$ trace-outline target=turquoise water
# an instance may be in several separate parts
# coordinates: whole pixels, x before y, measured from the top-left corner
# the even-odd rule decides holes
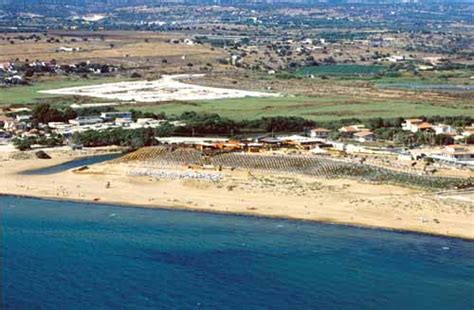
[[[185,212],[131,208],[8,197],[0,197],[0,208],[3,233],[1,258],[3,275],[1,283],[5,309],[385,309],[472,309],[474,305],[474,243],[456,239],[441,238],[423,235],[331,225],[270,219]]]
[[[48,167],[31,170],[24,171],[23,174],[28,175],[46,175],[53,174],[79,167],[90,165],[110,160],[117,158],[123,154],[110,154],[91,156],[86,157],[69,161],[61,164]]]

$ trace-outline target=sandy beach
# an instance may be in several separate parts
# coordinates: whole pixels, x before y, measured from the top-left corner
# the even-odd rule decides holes
[[[72,151],[63,149],[49,152],[52,158],[47,160],[36,159],[33,152],[23,153],[12,151],[0,152],[0,166],[2,173],[2,185],[0,193],[6,195],[17,195],[53,199],[59,199],[158,208],[181,209],[285,218],[346,224],[361,226],[420,232],[439,235],[474,239],[474,195],[473,191],[442,193],[432,193],[398,186],[371,184],[349,179],[322,179],[306,176],[244,171],[240,170],[220,172],[220,177],[213,181],[188,178],[190,171],[184,168],[178,169],[163,168],[159,178],[147,176],[131,176],[127,171],[131,168],[124,164],[115,164],[105,163],[93,165],[88,169],[80,172],[66,171],[51,175],[23,175],[22,171],[55,165],[101,151]],[[209,173],[204,170],[198,173]]]

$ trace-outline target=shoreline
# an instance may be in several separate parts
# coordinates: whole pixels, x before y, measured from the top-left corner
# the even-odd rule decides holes
[[[0,162],[4,181],[0,192],[0,196],[28,197],[28,198],[133,207],[238,215],[332,224],[391,231],[409,232],[470,240],[474,240],[474,210],[470,205],[474,192],[454,192],[440,198],[437,193],[385,184],[370,184],[348,179],[323,179],[304,176],[269,173],[253,173],[250,177],[247,171],[223,172],[223,179],[218,181],[189,180],[179,179],[158,179],[148,176],[132,176],[127,173],[129,165],[102,163],[90,166],[87,170],[80,172],[64,171],[49,175],[24,175],[22,171],[40,169],[57,165],[89,155],[84,152],[64,151],[53,156],[48,160],[40,160],[32,158],[18,159],[12,156]],[[158,167],[163,171],[182,174],[191,170],[165,167]],[[98,153],[94,150],[95,155],[104,155],[104,152]]]
[[[225,215],[245,217],[280,220],[283,220],[313,224],[334,225],[353,228],[376,230],[388,232],[402,233],[436,237],[440,238],[464,240],[465,241],[474,242],[474,237],[469,237],[453,235],[446,235],[433,232],[428,232],[413,230],[398,228],[400,229],[394,228],[368,225],[359,223],[341,222],[326,220],[305,219],[287,216],[277,216],[257,214],[248,212],[241,212],[223,211],[208,209],[195,209],[183,206],[179,207],[170,207],[147,204],[140,205],[123,202],[93,201],[70,198],[45,197],[41,196],[35,196],[23,194],[8,194],[0,193],[0,197],[7,197],[31,199],[48,201],[65,202],[80,203],[90,205],[96,205],[123,208],[138,208],[142,209],[186,212],[218,215],[227,216]]]

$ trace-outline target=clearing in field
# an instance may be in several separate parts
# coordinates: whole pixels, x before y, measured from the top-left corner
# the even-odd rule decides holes
[[[219,88],[194,85],[181,82],[182,79],[189,79],[201,77],[202,75],[185,75],[169,75],[155,81],[147,81],[125,82],[95,85],[91,86],[67,88],[43,91],[40,93],[59,95],[69,95],[84,96],[100,98],[111,100],[116,100],[138,102],[152,102],[175,101],[198,100],[208,100],[234,98],[255,97],[275,97],[280,95],[276,93],[270,93]]]

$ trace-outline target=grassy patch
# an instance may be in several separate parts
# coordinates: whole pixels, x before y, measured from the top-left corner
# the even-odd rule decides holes
[[[91,78],[87,79],[75,78],[38,82],[28,86],[18,86],[0,89],[0,105],[15,104],[33,104],[45,101],[49,99],[55,100],[63,96],[59,95],[54,95],[39,93],[39,91],[70,87],[94,85],[94,84],[118,82],[124,80],[124,79],[109,77],[111,78]]]
[[[367,101],[348,96],[316,97],[294,96],[292,97],[268,98],[248,98],[189,102],[175,102],[155,104],[138,104],[119,107],[123,110],[135,109],[150,112],[164,112],[170,115],[178,115],[186,111],[193,111],[205,113],[217,113],[222,116],[237,120],[248,119],[255,119],[267,116],[299,116],[318,121],[328,121],[353,117],[363,119],[377,117],[388,118],[399,117],[446,115],[446,116],[465,115],[474,116],[474,109],[467,107],[453,107],[436,106],[423,102],[412,102],[391,100]]]

